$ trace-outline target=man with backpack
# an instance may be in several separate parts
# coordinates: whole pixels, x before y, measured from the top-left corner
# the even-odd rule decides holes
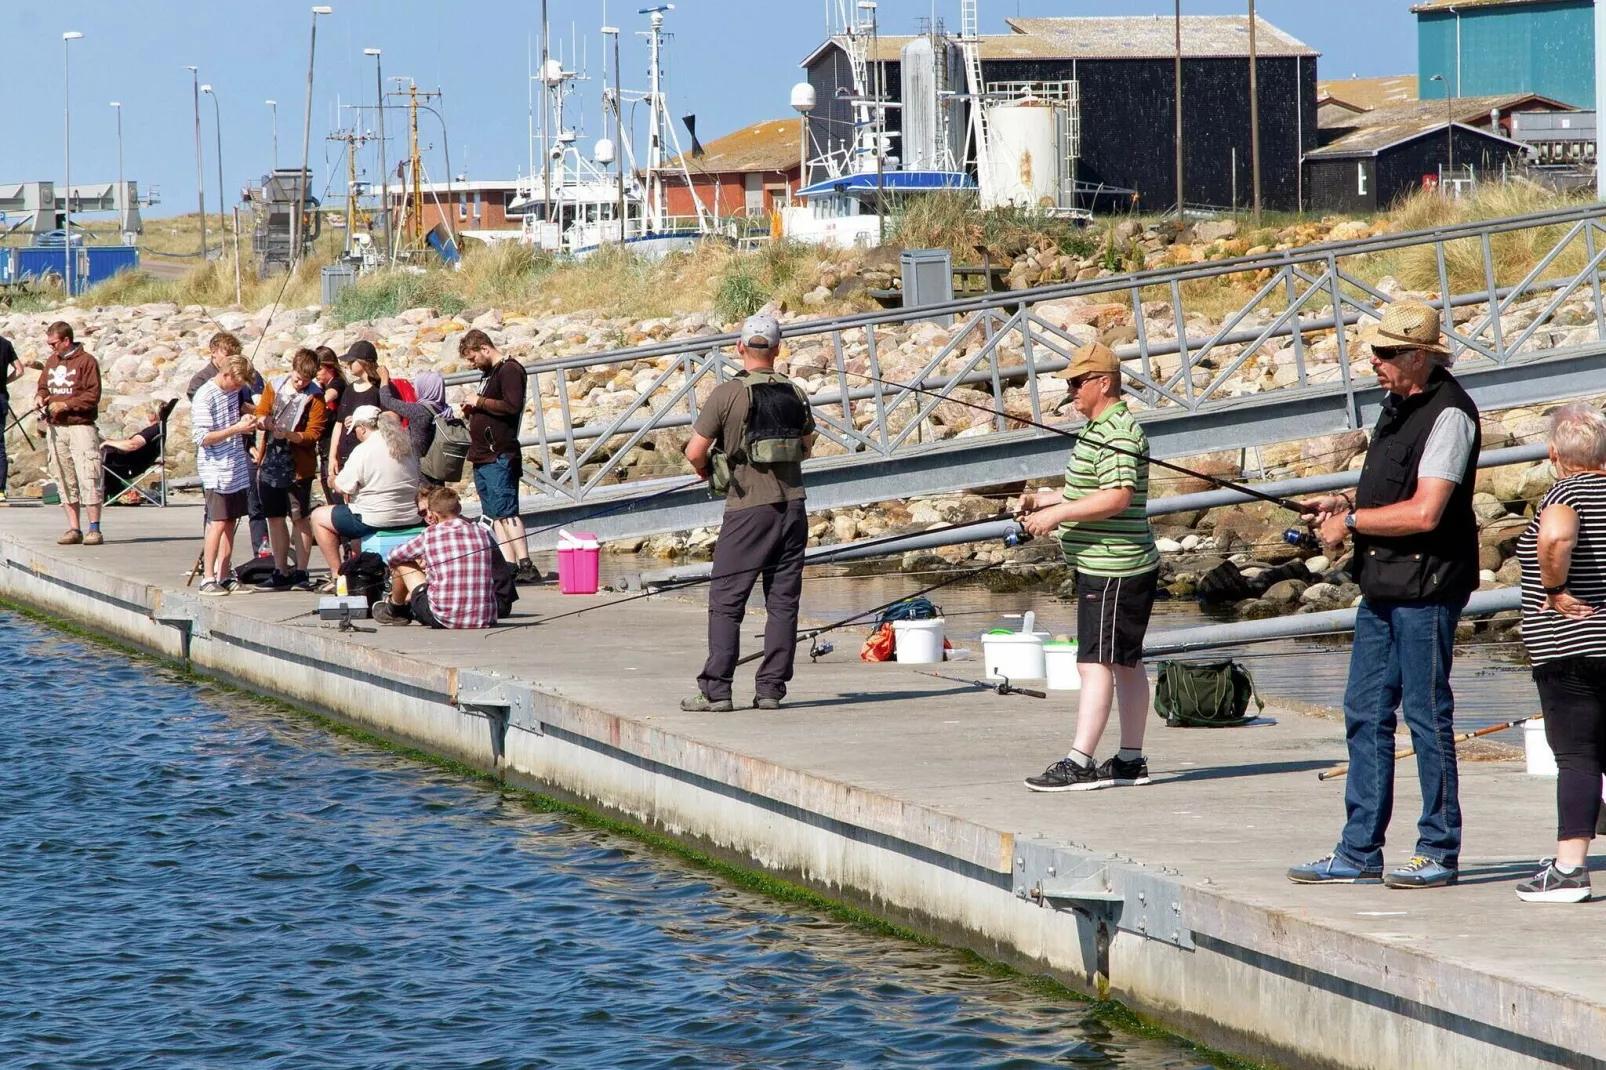
[[[313,384],[319,367],[316,352],[303,348],[295,351],[288,374],[266,383],[254,409],[267,432],[258,468],[259,500],[268,525],[274,565],[273,573],[257,588],[268,591],[281,591],[306,582],[312,543],[312,484],[318,472],[317,448],[327,419],[321,390]],[[289,565],[292,522],[296,563],[293,571]]]
[[[808,525],[801,465],[815,441],[815,426],[806,395],[773,367],[780,350],[780,326],[771,315],[755,315],[744,322],[737,348],[745,371],[714,389],[698,414],[685,454],[693,469],[726,499],[724,518],[714,553],[708,612],[709,655],[698,680],[699,694],[682,701],[681,709],[691,712],[732,712],[732,688],[747,600],[761,574],[767,614],[763,660],[756,674],[754,707],[778,710],[793,671],[797,641],[797,623]]]

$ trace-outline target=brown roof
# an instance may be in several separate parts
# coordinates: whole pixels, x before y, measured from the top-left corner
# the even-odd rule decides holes
[[[1117,17],[1006,18],[1011,33],[979,36],[979,50],[983,60],[1168,58],[1175,54],[1174,23],[1170,16],[1129,16]],[[1248,54],[1248,16],[1185,15],[1182,19],[1183,53],[1192,58],[1242,57]],[[1257,54],[1268,58],[1295,56],[1315,57],[1318,53],[1261,18],[1257,18]],[[903,47],[915,37],[880,35],[870,61],[898,62]],[[800,63],[806,67],[835,42],[827,39]]]
[[[694,172],[706,174],[753,172],[783,172],[800,168],[801,117],[762,121],[704,144],[705,156],[695,158],[688,152],[672,161],[669,166],[677,168],[683,164]]]
[[[1535,94],[1510,94],[1431,100],[1417,100],[1384,106],[1356,113],[1333,110],[1321,122],[1322,129],[1332,131],[1344,129],[1389,126],[1405,123],[1431,122],[1442,126],[1448,119],[1471,126],[1488,127],[1490,110],[1497,109],[1503,113],[1517,110],[1532,111],[1577,110],[1555,100]]]
[[[1459,9],[1474,7],[1492,7],[1528,3],[1553,2],[1555,0],[1425,0],[1409,9],[1414,13],[1428,13],[1452,8]]]
[[[1418,100],[1417,75],[1399,75],[1381,77],[1343,80],[1318,80],[1318,92],[1363,109],[1369,109],[1385,105]]]

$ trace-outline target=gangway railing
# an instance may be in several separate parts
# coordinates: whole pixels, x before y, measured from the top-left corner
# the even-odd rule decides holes
[[[1606,304],[1601,296],[1606,206],[1594,202],[1522,216],[1324,244],[1003,293],[978,294],[919,309],[893,309],[788,323],[781,332],[793,375],[807,382],[821,439],[818,456],[809,463],[811,498],[828,508],[1051,474],[1063,467],[1063,442],[1014,418],[1055,421],[1067,391],[1052,377],[1091,332],[1065,322],[1063,302],[1106,304],[1137,336],[1116,348],[1126,367],[1124,390],[1160,457],[1253,446],[1362,427],[1374,412],[1381,393],[1346,332],[1335,329],[1375,320],[1396,291],[1378,285],[1376,258],[1413,249],[1449,300],[1435,297],[1460,377],[1484,409],[1584,394],[1606,371]],[[583,516],[584,506],[660,491],[679,466],[642,464],[644,442],[663,456],[679,444],[658,434],[690,426],[708,392],[740,370],[735,335],[725,332],[526,364],[538,412],[521,438],[536,464],[526,464],[530,514]],[[654,507],[669,510],[656,520],[622,509],[639,533],[709,522],[718,512],[669,494]],[[1203,329],[1189,311],[1196,290],[1235,280],[1250,291],[1237,307]],[[960,431],[947,397],[976,401],[977,389],[1000,411]],[[623,369],[635,376],[634,389],[598,402],[578,395],[580,380],[613,381]],[[916,322],[950,314],[957,322],[920,350],[903,344]],[[1508,242],[1525,245],[1533,265],[1517,277],[1502,267],[1499,253]],[[448,376],[449,384],[475,381],[473,373]]]

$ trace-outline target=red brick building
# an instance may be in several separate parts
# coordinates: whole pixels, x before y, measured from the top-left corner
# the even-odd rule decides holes
[[[766,216],[782,207],[797,192],[801,167],[801,118],[789,118],[761,122],[727,135],[705,145],[705,155],[698,157],[687,154],[673,161],[667,189],[667,203],[670,216],[696,216],[696,207],[680,167],[683,161],[704,207],[717,217]]]
[[[514,201],[518,182],[514,180],[482,180],[447,183],[421,183],[423,228],[426,232],[444,220],[450,232],[461,235],[496,238],[516,235],[522,228],[521,217],[506,215],[506,208]],[[397,226],[412,207],[413,186],[409,183],[403,185],[393,182],[388,189],[394,219]]]

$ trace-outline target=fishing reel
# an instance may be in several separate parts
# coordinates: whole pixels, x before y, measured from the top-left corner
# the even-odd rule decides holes
[[[1319,552],[1321,548],[1321,544],[1313,532],[1308,529],[1295,526],[1289,528],[1283,532],[1282,537],[1285,542],[1296,549],[1304,551]]]
[[[1013,529],[1005,534],[1002,541],[1004,546],[1011,549],[1016,548],[1032,541],[1034,537],[1022,527],[1017,524]]]
[[[834,645],[829,641],[823,641],[816,639],[812,641],[808,654],[813,664],[820,658],[834,652]]]

